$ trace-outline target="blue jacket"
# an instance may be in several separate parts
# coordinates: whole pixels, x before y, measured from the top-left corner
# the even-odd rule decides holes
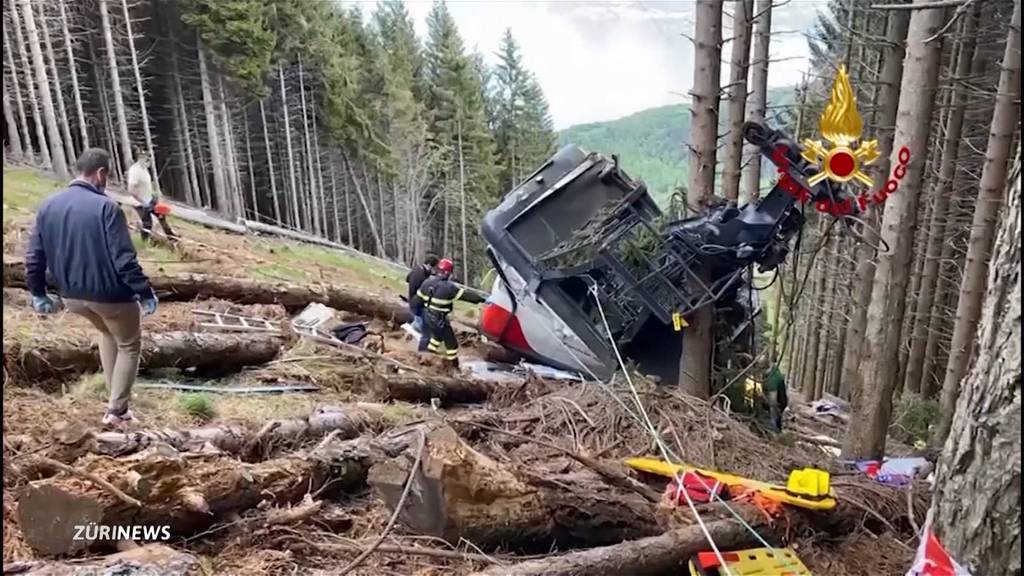
[[[118,204],[88,182],[76,180],[65,190],[46,199],[37,212],[35,228],[30,238],[25,262],[28,289],[36,296],[46,295],[47,272],[61,297],[108,303],[130,302],[138,298],[150,298],[153,294],[149,281],[138,262],[125,217]]]

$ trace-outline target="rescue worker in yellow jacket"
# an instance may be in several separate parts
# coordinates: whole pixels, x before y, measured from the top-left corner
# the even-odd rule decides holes
[[[435,269],[435,274],[422,283],[416,295],[422,306],[424,317],[424,327],[419,345],[419,351],[429,351],[442,356],[457,366],[458,342],[449,318],[455,302],[463,297],[465,289],[450,280],[453,269],[453,262],[447,258],[439,261]]]

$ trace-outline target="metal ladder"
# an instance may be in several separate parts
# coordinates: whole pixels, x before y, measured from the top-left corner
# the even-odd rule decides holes
[[[220,331],[237,332],[255,332],[273,334],[281,334],[280,328],[272,322],[262,318],[252,317],[206,310],[192,310],[193,314],[207,319],[201,320],[198,325],[204,328]]]

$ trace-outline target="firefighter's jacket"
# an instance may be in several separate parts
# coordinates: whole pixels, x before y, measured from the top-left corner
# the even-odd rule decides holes
[[[426,280],[417,291],[417,296],[425,310],[445,316],[452,312],[455,301],[463,298],[465,289],[456,284],[448,279],[435,275]]]

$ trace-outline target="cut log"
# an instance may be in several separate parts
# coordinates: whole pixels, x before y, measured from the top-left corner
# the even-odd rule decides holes
[[[543,480],[526,481],[507,467],[476,451],[461,440],[451,428],[442,425],[426,432],[422,427],[409,430],[405,434],[428,434],[421,466],[413,478],[413,488],[399,516],[400,522],[416,533],[439,537],[455,544],[464,539],[486,549],[502,548],[535,551],[557,546],[599,545],[657,534],[662,532],[655,505],[635,494],[608,485],[590,472],[548,473]],[[400,457],[374,464],[368,482],[392,510],[397,505],[416,455],[407,451]]]
[[[689,574],[686,565],[690,557],[698,552],[710,550],[710,545],[699,525],[671,530],[661,535],[566,554],[527,561],[509,566],[495,566],[477,573],[472,576],[659,576],[665,574]],[[754,535],[738,522],[730,519],[707,522],[706,527],[716,545],[722,550],[738,549],[758,543]],[[755,514],[746,519],[763,537],[767,535],[763,521],[759,521]]]
[[[237,514],[265,502],[278,505],[298,502],[308,493],[319,493],[325,497],[365,484],[366,474],[373,462],[383,458],[378,448],[365,438],[330,444],[310,455],[295,455],[255,464],[246,464],[224,455],[185,458],[168,449],[151,449],[128,458],[116,459],[99,456],[88,457],[81,470],[105,480],[142,504],[136,508],[110,492],[76,476],[61,475],[27,484],[19,495],[17,515],[26,543],[41,555],[60,555],[114,543],[87,538],[75,540],[76,526],[94,523],[99,526],[167,526],[171,536],[184,536],[208,527],[223,517]]]
[[[263,364],[277,358],[283,339],[271,335],[174,332],[152,334],[144,333],[140,363],[140,369],[173,368],[192,369],[204,375],[217,376],[239,371],[243,367]],[[101,367],[97,345],[57,340],[26,349],[18,340],[4,340],[4,353],[8,371],[26,381],[39,383],[45,388],[47,384],[52,385],[54,379],[64,379],[82,373],[99,371]]]
[[[240,304],[279,304],[292,311],[301,309],[314,301],[333,308],[366,317],[378,318],[399,324],[409,322],[412,318],[407,305],[396,296],[389,297],[367,293],[365,289],[340,285],[324,286],[301,286],[285,283],[258,282],[248,279],[199,274],[151,274],[148,279],[162,301],[186,301],[198,299],[224,299]],[[4,287],[26,288],[24,261],[19,258],[4,258]]]
[[[35,561],[21,562],[19,566],[4,564],[4,574],[22,574],[26,576],[84,576],[98,574],[116,574],[120,576],[146,576],[156,574],[163,576],[187,576],[201,570],[201,564],[197,557],[187,552],[177,550],[162,544],[151,544],[99,558],[71,563],[67,562]]]
[[[437,375],[392,374],[381,376],[378,383],[379,394],[386,399],[420,403],[426,403],[435,398],[444,406],[461,403],[477,403],[486,401],[497,387],[508,388],[510,385],[498,385],[493,383],[463,378],[446,377]]]

